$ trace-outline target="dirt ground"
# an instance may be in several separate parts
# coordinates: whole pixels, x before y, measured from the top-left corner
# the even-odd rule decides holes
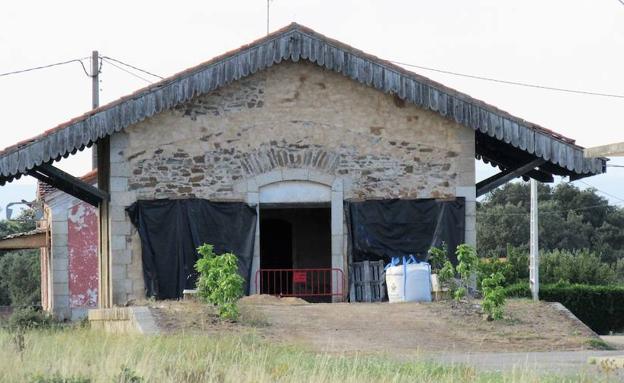
[[[273,342],[295,343],[318,351],[339,352],[380,352],[412,354],[427,351],[464,352],[502,352],[587,350],[592,348],[590,341],[599,338],[585,326],[574,321],[548,303],[514,299],[508,300],[504,320],[489,322],[482,319],[478,302],[460,304],[450,301],[427,303],[358,303],[310,304],[298,298],[280,298],[256,295],[240,300],[241,319],[236,323],[219,321],[212,308],[200,303],[167,301],[149,304],[160,328],[166,332],[183,331],[198,331],[210,333],[237,332],[253,332]]]

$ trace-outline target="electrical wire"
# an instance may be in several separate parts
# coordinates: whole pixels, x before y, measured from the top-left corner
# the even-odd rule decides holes
[[[162,80],[164,77],[158,75],[142,69],[124,62],[120,60],[107,56],[101,56],[105,59],[110,60],[133,69],[144,73]]]
[[[599,189],[592,185],[586,182],[581,180],[577,180],[576,182],[578,182],[582,183],[587,186],[592,188],[601,193],[611,197],[620,201],[623,203],[624,203],[624,199],[607,192],[603,191],[604,190]]]
[[[605,97],[613,98],[624,99],[624,95],[581,90],[553,87],[536,84],[513,81],[503,80],[482,76],[468,74],[450,71],[436,68],[417,65],[394,61],[389,61],[395,64],[446,74],[456,76],[469,78],[479,80],[518,86],[554,91],[585,95]]]
[[[86,70],[82,61],[90,57],[82,57],[84,58],[73,59],[61,62],[35,67],[3,73],[0,73],[0,77],[3,77],[13,75],[20,74],[37,70],[45,69],[57,66],[59,66],[76,62],[80,63],[84,71],[87,76],[91,76]]]
[[[117,65],[113,62],[106,58],[103,58],[104,61],[120,70],[129,74],[146,82],[151,84],[153,81],[147,79],[141,76],[122,67]]]

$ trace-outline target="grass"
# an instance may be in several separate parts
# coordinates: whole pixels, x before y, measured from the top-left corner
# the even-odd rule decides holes
[[[516,371],[508,373],[478,373],[472,368],[461,366],[446,366],[421,360],[403,362],[382,356],[358,355],[335,355],[310,352],[300,347],[270,344],[253,334],[236,335],[206,336],[196,333],[183,333],[150,337],[135,335],[115,335],[77,327],[69,327],[58,330],[33,330],[25,333],[23,351],[18,351],[14,335],[4,330],[0,330],[0,382],[83,382],[263,382],[465,382],[564,382],[594,382],[596,377],[575,376],[567,378],[559,376],[541,376],[532,371]]]
[[[616,350],[616,348],[608,344],[608,343],[601,339],[597,338],[593,338],[588,340],[588,343],[593,349],[598,350]]]

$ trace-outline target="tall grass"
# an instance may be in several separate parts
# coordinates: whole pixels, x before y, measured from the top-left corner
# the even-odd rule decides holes
[[[196,333],[179,334],[148,337],[136,335],[115,335],[82,328],[70,328],[62,330],[32,331],[26,333],[24,349],[20,352],[16,347],[11,333],[0,329],[0,382],[19,382],[38,381],[45,382],[44,377],[84,378],[80,381],[101,382],[119,382],[123,372],[142,378],[144,382],[274,382],[278,381],[299,382],[500,382],[566,381],[561,377],[541,377],[530,371],[519,371],[507,374],[480,374],[471,368],[460,366],[445,366],[425,361],[403,362],[381,356],[351,355],[336,355],[310,352],[299,347],[271,344],[252,334],[210,336]],[[596,380],[578,376],[567,381],[591,382]]]

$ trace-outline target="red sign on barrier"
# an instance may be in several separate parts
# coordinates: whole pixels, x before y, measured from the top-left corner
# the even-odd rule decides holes
[[[304,271],[294,271],[293,274],[293,283],[306,283],[307,281],[307,273]]]

